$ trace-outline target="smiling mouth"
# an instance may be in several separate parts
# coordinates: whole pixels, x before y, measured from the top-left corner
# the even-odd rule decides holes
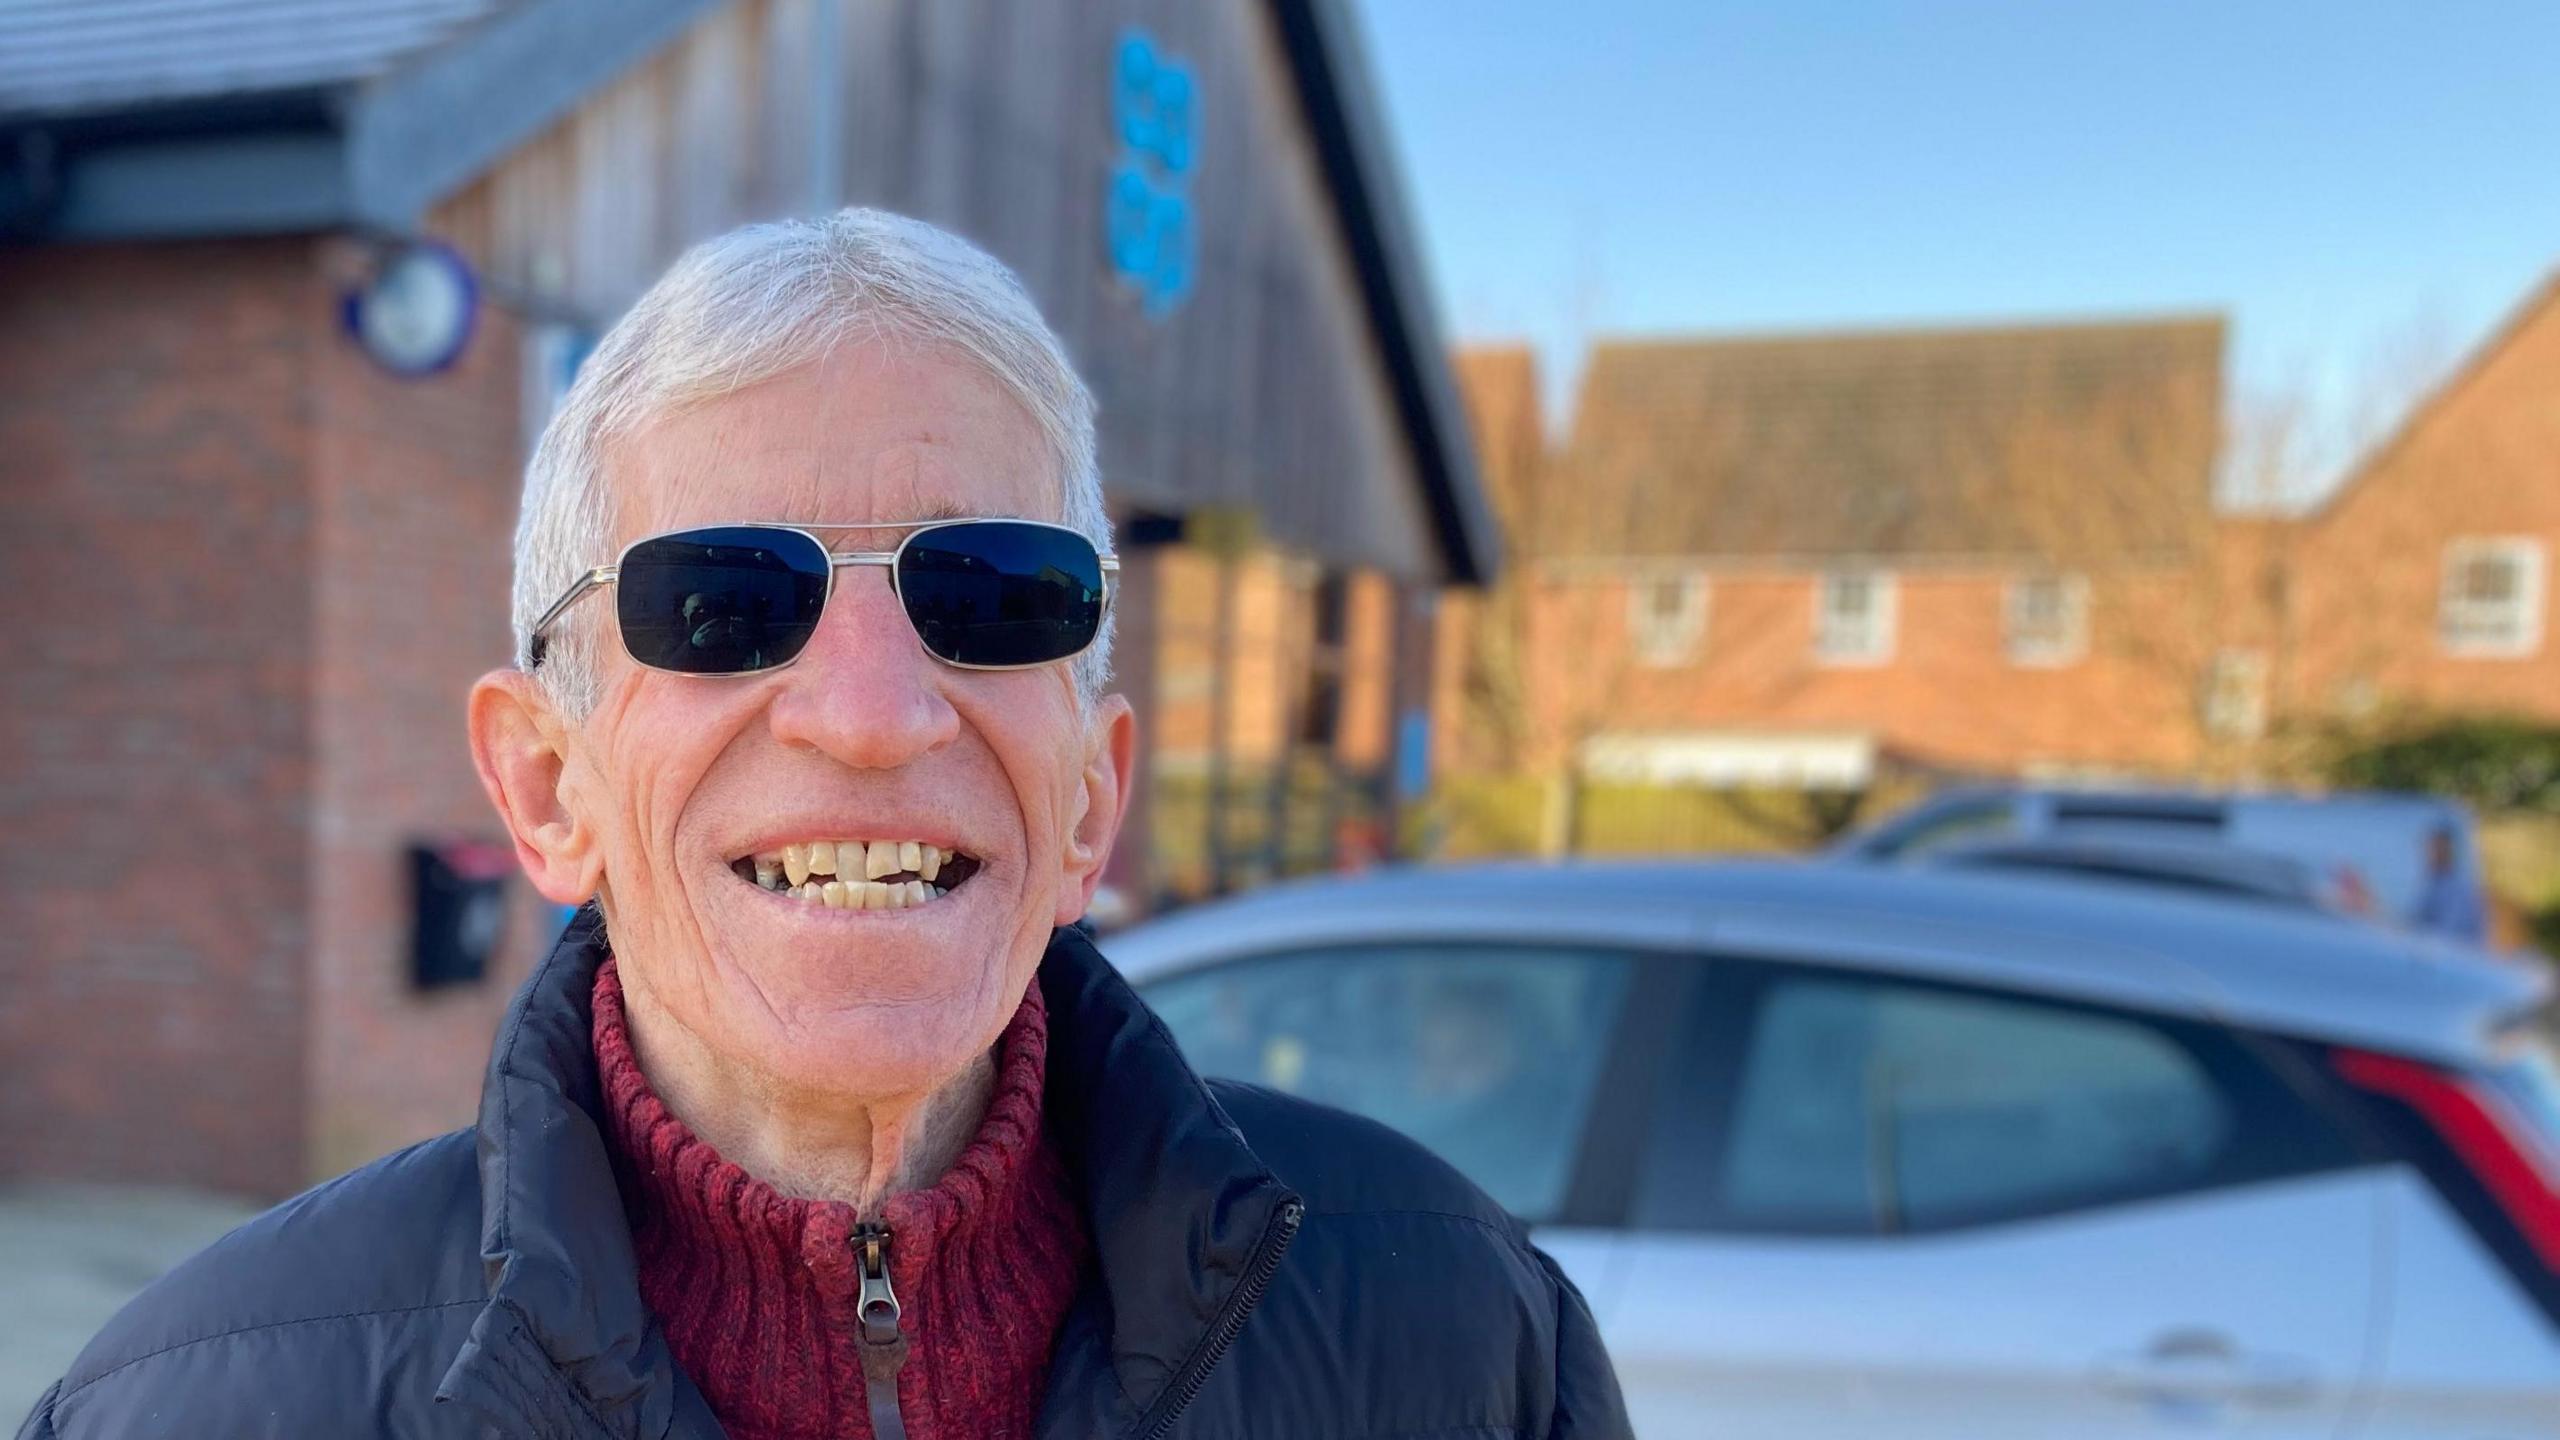
[[[775,895],[822,908],[852,910],[894,910],[918,908],[936,902],[966,882],[981,868],[977,857],[914,840],[825,840],[792,844],[738,858],[729,867],[740,879]]]

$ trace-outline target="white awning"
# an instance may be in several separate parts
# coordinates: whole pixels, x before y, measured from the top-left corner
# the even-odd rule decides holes
[[[1879,747],[1873,734],[1857,732],[1705,732],[1603,734],[1586,741],[1581,752],[1585,774],[1594,779],[1625,782],[1704,785],[1725,787],[1858,788],[1872,781]]]

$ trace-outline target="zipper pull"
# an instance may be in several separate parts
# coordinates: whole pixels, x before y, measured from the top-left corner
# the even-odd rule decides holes
[[[895,1383],[908,1355],[909,1342],[900,1325],[902,1309],[888,1275],[887,1254],[891,1238],[887,1226],[867,1221],[856,1226],[853,1236],[860,1276],[856,1310],[857,1328],[868,1410],[875,1440],[907,1440]]]

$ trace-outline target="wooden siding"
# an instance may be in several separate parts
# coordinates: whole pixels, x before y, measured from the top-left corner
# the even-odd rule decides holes
[[[1344,244],[1270,18],[1256,0],[733,0],[436,210],[432,225],[479,258],[503,292],[609,323],[685,245],[749,220],[804,213],[828,202],[876,205],[922,217],[971,237],[1018,270],[1100,401],[1105,481],[1117,505],[1178,512],[1226,506],[1253,510],[1265,537],[1324,559],[1431,583],[1443,576]],[[1113,275],[1105,253],[1103,196],[1118,151],[1110,84],[1117,41],[1133,25],[1192,68],[1199,144],[1189,186],[1196,238],[1192,290],[1177,310],[1157,318]],[[842,122],[833,176],[816,173],[815,119],[832,111]],[[822,105],[817,70],[829,51],[826,5],[834,5],[834,94]]]

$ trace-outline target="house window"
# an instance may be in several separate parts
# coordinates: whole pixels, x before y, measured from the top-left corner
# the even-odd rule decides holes
[[[1629,625],[1637,658],[1646,665],[1660,667],[1678,666],[1694,659],[1705,627],[1708,587],[1704,576],[1691,572],[1675,572],[1638,578],[1630,587]]]
[[[2464,656],[2517,657],[2534,654],[2541,639],[2543,548],[2539,541],[2521,538],[2456,540],[2446,547],[2440,592],[2439,633],[2445,653]]]
[[[2074,575],[2021,577],[2009,581],[2006,602],[2007,651],[2013,663],[2023,666],[2061,666],[2075,663],[2085,656],[2087,641],[2087,586],[2084,578]]]
[[[1896,586],[1892,574],[1870,571],[1843,571],[1824,574],[1817,591],[1816,657],[1830,664],[1874,664],[1890,659],[1895,641]]]
[[[2233,649],[2217,652],[2206,680],[2202,706],[2205,729],[2215,737],[2225,739],[2257,739],[2266,732],[2268,660],[2262,651]]]

